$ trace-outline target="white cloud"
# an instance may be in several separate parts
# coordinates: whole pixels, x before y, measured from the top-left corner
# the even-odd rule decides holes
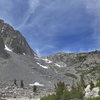
[[[33,13],[33,11],[39,4],[39,0],[29,0],[29,6],[32,11]]]
[[[41,57],[41,53],[45,51],[57,49],[52,45],[47,45],[38,46],[38,43],[36,43],[36,46],[35,51],[39,57],[40,55]],[[39,44],[41,45],[41,43]],[[34,47],[33,45],[32,47]],[[32,46],[32,43],[31,44]]]
[[[30,27],[32,26],[34,32],[32,32],[38,36],[38,37],[41,36],[41,38],[51,39],[52,38],[56,37],[60,34],[66,35],[66,36],[76,34],[84,34],[80,32],[74,32],[71,34],[71,32],[68,32],[59,33],[60,31],[62,32],[64,29],[64,27],[67,31],[67,28],[73,31],[76,27],[81,28],[77,26],[79,25],[80,27],[82,23],[77,19],[80,19],[80,16],[82,17],[82,16],[77,14],[81,14],[80,11],[81,5],[84,5],[86,8],[87,13],[91,15],[96,16],[97,19],[93,20],[94,32],[93,36],[94,40],[98,42],[99,44],[100,37],[99,39],[100,35],[99,32],[96,31],[98,24],[97,22],[100,22],[98,19],[99,19],[99,17],[98,13],[100,12],[99,8],[100,1],[97,2],[97,0],[69,0],[64,0],[64,2],[61,1],[63,0],[51,0],[45,1],[47,0],[41,0],[41,2],[37,2],[40,4],[37,6],[41,5],[41,9],[39,11],[38,9],[38,14],[32,19],[31,23],[30,23],[26,26]],[[48,47],[48,46],[44,44],[46,46],[44,46],[38,50],[39,52],[46,51]],[[68,53],[73,52],[72,50],[68,49],[62,49],[59,51],[70,52]],[[33,3],[30,7],[34,9],[34,2]],[[49,43],[54,45],[54,39],[53,41],[49,41],[52,43]],[[34,26],[38,27],[36,31],[34,31],[35,30]],[[44,39],[43,41],[48,41]],[[40,42],[43,43],[40,39]],[[39,32],[37,31],[38,29],[39,31]],[[80,50],[83,51],[85,50]],[[79,5],[79,9],[78,7]],[[32,0],[31,1],[32,3]],[[34,38],[34,35],[33,36]]]
[[[40,52],[40,50],[39,49],[35,49],[36,54],[39,56],[41,55]]]
[[[72,24],[70,23],[72,22],[77,24],[79,20],[78,19],[80,18],[75,17],[74,14],[78,12],[73,11],[74,10],[74,8],[78,10],[80,10],[76,7],[81,3],[83,3],[79,1],[81,0],[74,0],[76,1],[70,0],[71,1],[67,0],[63,0],[65,1],[63,3],[62,0],[53,0],[49,1],[51,0],[45,1],[47,0],[42,0],[41,2],[38,0],[29,0],[29,6],[30,4],[29,11],[26,13],[25,18],[21,26],[23,26],[25,23],[27,26],[28,27],[33,27],[33,30],[35,30],[34,27],[36,26],[40,32],[40,33],[37,32],[36,34],[41,34],[45,36],[46,37],[53,37],[57,35],[58,35],[58,34],[60,30],[64,30],[64,28],[68,29],[68,25]],[[40,7],[40,9],[38,9],[37,14],[37,15],[34,14],[35,17],[34,17],[30,19],[31,21],[30,23],[26,23],[27,21],[34,12],[39,5]],[[70,33],[64,33],[67,35],[74,34],[78,34],[78,32],[76,33],[77,32],[74,32]],[[75,27],[78,27],[76,24]],[[74,16],[74,20],[73,17],[73,15]],[[72,10],[70,10],[71,8]],[[73,12],[73,14],[71,13]],[[66,27],[65,25],[66,23]],[[74,30],[73,28],[72,30]]]
[[[32,14],[33,14],[35,10],[39,5],[39,0],[29,0],[28,4],[29,2],[29,7],[27,11],[26,10],[26,14],[25,14],[22,22],[20,26],[16,27],[19,29],[23,27],[25,25],[26,27],[27,22]]]

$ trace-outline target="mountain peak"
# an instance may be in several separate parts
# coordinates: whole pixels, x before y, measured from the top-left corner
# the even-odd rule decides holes
[[[30,47],[23,36],[22,36],[20,32],[14,29],[13,27],[6,23],[2,20],[0,20],[0,37],[2,38],[4,46],[8,47],[10,49],[14,52],[18,54],[22,54],[31,55],[32,56],[33,54],[33,56],[37,54],[30,48]]]

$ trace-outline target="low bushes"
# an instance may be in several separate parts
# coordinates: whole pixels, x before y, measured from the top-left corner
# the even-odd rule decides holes
[[[99,97],[89,98],[85,100],[100,100],[100,96]]]

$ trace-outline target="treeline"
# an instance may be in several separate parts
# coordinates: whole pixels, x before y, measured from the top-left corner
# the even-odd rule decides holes
[[[66,86],[64,82],[61,82],[61,81],[56,84],[55,87],[55,93],[51,95],[43,97],[43,98],[40,99],[43,100],[100,100],[100,97],[90,98],[86,99],[85,97],[84,99],[85,94],[85,90],[86,86],[84,81],[82,77],[81,78],[79,83],[75,85],[74,83],[71,88],[70,90],[68,87],[69,86]],[[90,83],[90,88],[91,90],[95,87],[92,81]],[[100,87],[100,81],[96,83],[98,84],[97,85]]]

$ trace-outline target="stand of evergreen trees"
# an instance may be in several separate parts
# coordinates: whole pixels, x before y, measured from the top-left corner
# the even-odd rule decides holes
[[[85,94],[85,87],[86,89],[85,83],[82,77],[81,75],[80,82],[79,83],[75,85],[74,83],[72,86],[70,91],[67,86],[66,87],[65,83],[60,81],[60,82],[55,85],[55,94],[54,94],[41,98],[41,100],[100,100],[100,95],[99,97],[91,98],[87,98],[89,99],[84,98]],[[91,88],[90,86],[91,89],[95,87],[94,86],[91,80],[90,84]],[[100,88],[100,81],[98,81],[97,84]]]

